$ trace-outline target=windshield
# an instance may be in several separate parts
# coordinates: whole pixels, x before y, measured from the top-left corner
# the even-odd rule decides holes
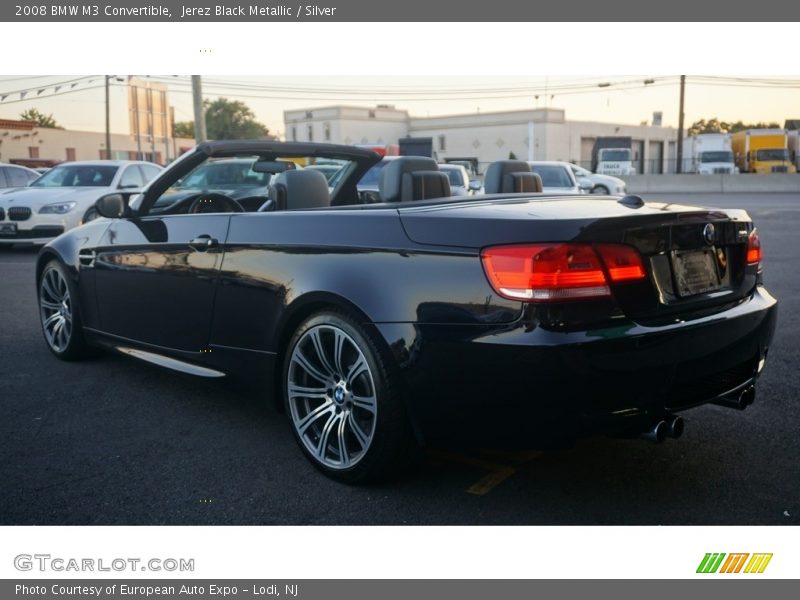
[[[256,159],[234,160],[223,160],[204,163],[176,183],[174,189],[178,190],[191,189],[229,189],[245,187],[267,187],[271,176],[267,173],[258,173],[251,169]]]
[[[568,174],[566,169],[562,167],[553,165],[533,165],[531,168],[533,172],[539,175],[542,180],[543,187],[560,188],[574,188],[574,184]]]
[[[600,151],[600,161],[612,161],[627,162],[631,160],[631,151],[628,149],[605,149]]]
[[[790,161],[788,149],[764,149],[756,151],[756,159],[760,161]]]
[[[371,167],[365,174],[358,183],[358,186],[377,186],[379,181],[380,175],[383,169],[387,165],[389,161],[383,160]]]
[[[32,183],[30,187],[110,187],[118,168],[117,166],[103,165],[68,165],[55,167],[40,177]]]
[[[733,163],[733,153],[729,151],[709,151],[700,153],[700,161],[703,163]]]

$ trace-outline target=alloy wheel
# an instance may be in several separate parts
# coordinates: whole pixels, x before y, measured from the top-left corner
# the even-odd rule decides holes
[[[377,419],[377,398],[374,378],[364,354],[354,339],[338,326],[325,324],[312,327],[303,333],[293,348],[288,368],[286,393],[293,426],[297,435],[313,458],[327,468],[338,470],[351,468],[359,462],[368,451],[374,437]]]
[[[43,275],[40,286],[39,300],[42,325],[46,340],[52,349],[58,353],[63,353],[69,345],[73,328],[73,316],[72,301],[67,282],[62,274],[56,268],[50,268]]]

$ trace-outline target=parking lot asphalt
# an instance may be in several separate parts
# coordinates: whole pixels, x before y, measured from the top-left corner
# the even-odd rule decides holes
[[[748,208],[762,234],[766,285],[780,300],[778,329],[754,405],[742,412],[711,405],[686,412],[687,428],[683,438],[658,445],[639,440],[592,438],[568,450],[546,452],[447,451],[430,448],[416,470],[397,480],[357,488],[329,481],[306,462],[294,441],[284,416],[266,407],[257,394],[225,381],[210,381],[167,372],[111,353],[82,363],[60,363],[46,349],[38,325],[33,276],[35,249],[0,249],[0,524],[583,524],[800,524],[800,243],[800,195],[669,195],[648,197],[703,205]]]

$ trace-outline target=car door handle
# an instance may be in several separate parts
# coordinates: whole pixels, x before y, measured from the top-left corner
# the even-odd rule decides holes
[[[189,242],[189,246],[193,249],[200,252],[204,252],[212,248],[219,246],[219,242],[217,239],[205,234],[197,237],[193,239]]]

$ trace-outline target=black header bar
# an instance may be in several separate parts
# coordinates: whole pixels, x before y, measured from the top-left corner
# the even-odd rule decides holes
[[[484,2],[461,0],[308,0],[251,2],[230,0],[205,1],[179,0],[88,2],[79,0],[18,2],[0,3],[0,21],[15,22],[286,22],[296,21],[337,22],[661,22],[777,22],[800,21],[800,3],[796,0],[763,0],[757,3],[740,0],[659,0],[651,2],[640,0],[572,0],[568,2],[554,2],[550,0],[488,0]],[[598,29],[597,38],[607,37],[612,42],[619,42],[613,31]]]

